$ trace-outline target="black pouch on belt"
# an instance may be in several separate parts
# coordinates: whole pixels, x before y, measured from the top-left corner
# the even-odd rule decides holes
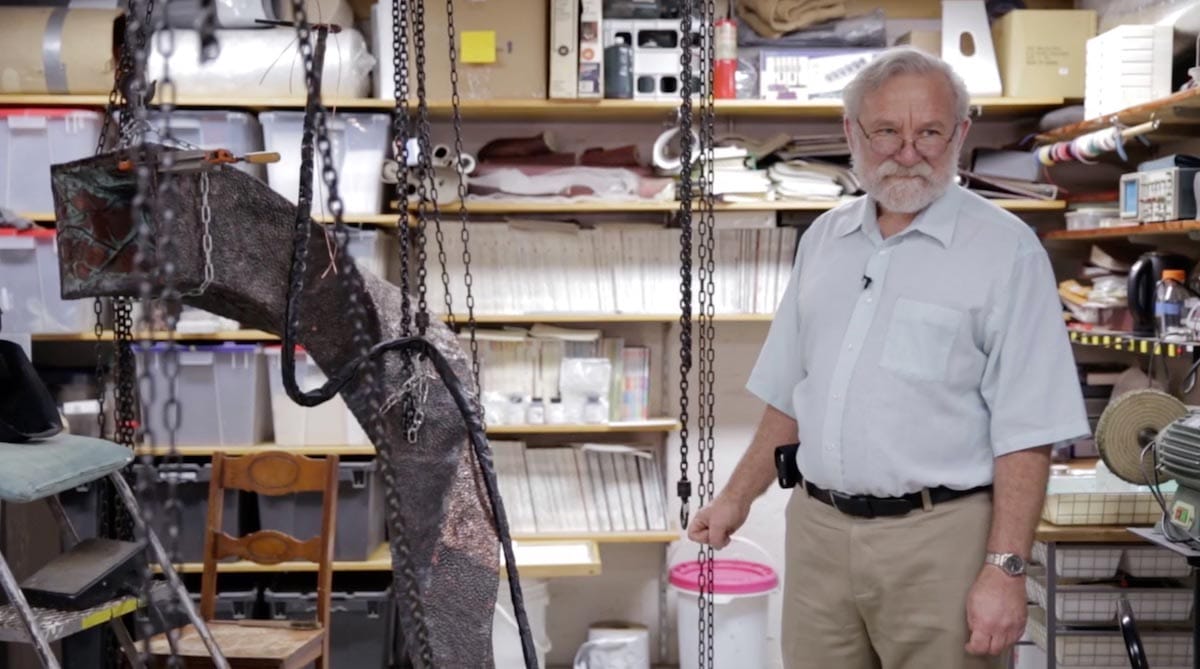
[[[796,454],[800,444],[795,443],[775,447],[774,458],[778,481],[781,488],[788,489],[793,487],[799,483],[801,476],[796,463]]]

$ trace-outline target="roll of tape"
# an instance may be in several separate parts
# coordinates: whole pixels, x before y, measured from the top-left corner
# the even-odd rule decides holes
[[[449,146],[442,144],[438,144],[432,149],[431,156],[433,165],[439,167],[447,167],[452,165],[453,161],[453,151]]]
[[[63,46],[63,33],[68,11],[68,7],[59,7],[54,10],[49,17],[45,31],[43,45],[43,64],[45,72],[45,81],[48,92],[58,94],[68,94],[68,82],[65,64],[60,60]]]
[[[681,170],[681,156],[677,153],[668,153],[669,148],[674,151],[673,141],[679,132],[679,127],[670,129],[659,135],[654,144],[652,158],[653,165],[658,169],[667,172],[674,173]],[[693,148],[699,145],[699,138],[697,133],[693,128],[692,133]],[[693,152],[693,160],[698,159],[698,154]]]
[[[473,173],[477,166],[477,159],[471,154],[467,153],[463,153],[461,157],[460,163],[463,175],[468,175]]]

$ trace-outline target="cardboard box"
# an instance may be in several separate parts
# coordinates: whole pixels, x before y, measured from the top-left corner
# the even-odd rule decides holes
[[[1091,10],[1013,10],[995,22],[992,30],[1005,97],[1048,97],[1083,98],[1085,90],[1086,41],[1096,35],[1097,13]]]
[[[895,45],[908,45],[936,57],[940,57],[941,53],[941,32],[937,30],[914,30],[897,37]]]
[[[0,11],[0,42],[4,47],[0,52],[0,92],[38,94],[106,94],[112,89],[114,81],[113,54],[113,25],[120,12],[116,10],[58,7],[2,7]]]
[[[549,41],[548,37],[549,5],[546,0],[475,0],[454,4],[459,95],[463,99],[543,99],[547,98]],[[448,101],[451,95],[448,50],[448,25],[445,3],[427,3],[425,20],[427,97],[432,101]],[[372,11],[372,41],[377,59],[375,98],[393,99],[391,19],[390,4],[377,2]],[[415,42],[409,38],[411,98],[416,99]]]

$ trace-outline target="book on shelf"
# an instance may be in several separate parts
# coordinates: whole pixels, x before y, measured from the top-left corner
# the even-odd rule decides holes
[[[488,314],[581,313],[606,314],[675,313],[679,312],[680,278],[679,270],[680,230],[653,224],[612,223],[589,228],[571,223],[535,224],[520,222],[468,223],[475,312]],[[724,314],[773,313],[790,274],[797,232],[794,228],[721,227],[719,223],[714,238],[714,312]],[[463,276],[462,242],[458,235],[447,235],[443,241],[449,276]],[[452,281],[450,288],[452,303],[460,309],[467,299],[463,281]],[[444,305],[444,286],[435,281],[428,284],[428,304]],[[692,294],[699,296],[699,249],[694,248]],[[436,254],[436,239],[429,235],[427,253]]]
[[[667,503],[663,471],[654,452],[623,445],[603,444],[586,444],[546,447],[531,447],[520,441],[492,441],[498,481],[511,528],[518,533],[620,532],[667,531]]]

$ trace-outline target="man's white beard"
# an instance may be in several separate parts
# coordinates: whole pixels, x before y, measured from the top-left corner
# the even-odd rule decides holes
[[[881,163],[872,173],[867,173],[862,164],[860,149],[851,145],[851,166],[867,194],[874,198],[888,211],[907,214],[919,212],[944,194],[953,181],[957,161],[948,161],[945,168],[935,168],[928,162],[922,162],[910,167],[901,166],[890,158]],[[957,156],[958,142],[946,149]],[[898,179],[889,177],[911,177]]]

